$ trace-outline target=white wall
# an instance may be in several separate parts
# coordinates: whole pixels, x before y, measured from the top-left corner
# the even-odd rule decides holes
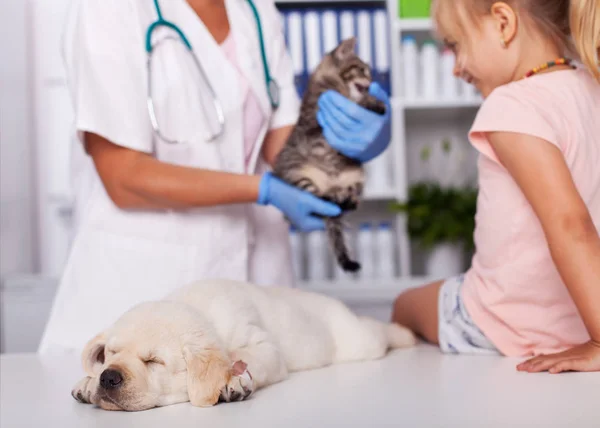
[[[0,191],[1,198],[0,211],[0,277],[10,273],[33,272],[36,268],[36,256],[34,251],[36,237],[34,177],[32,136],[33,128],[31,109],[31,92],[29,87],[30,59],[30,50],[28,34],[28,2],[24,0],[1,0],[0,5]]]
[[[0,75],[1,79],[0,96],[1,188],[0,275],[36,273],[57,276],[62,270],[70,242],[69,156],[72,114],[60,51],[60,42],[68,0],[1,0],[0,5]]]
[[[31,55],[33,59],[32,67],[31,86],[33,90],[32,104],[35,121],[35,130],[33,137],[36,159],[34,166],[37,176],[37,222],[38,234],[37,245],[39,272],[44,275],[59,276],[63,269],[69,249],[71,236],[71,213],[70,150],[73,133],[72,127],[73,115],[62,55],[62,38],[67,10],[72,0],[29,0],[31,7]]]

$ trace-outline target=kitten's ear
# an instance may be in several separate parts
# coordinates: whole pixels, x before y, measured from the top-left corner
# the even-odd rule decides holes
[[[341,61],[345,60],[354,54],[356,43],[356,37],[352,37],[343,41],[337,46],[333,52],[333,55],[336,60]]]

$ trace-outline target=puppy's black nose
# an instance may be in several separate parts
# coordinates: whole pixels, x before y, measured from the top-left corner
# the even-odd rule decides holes
[[[103,371],[100,377],[100,382],[101,386],[105,389],[114,389],[120,386],[123,380],[122,376],[118,371],[114,370],[106,369],[108,370]]]

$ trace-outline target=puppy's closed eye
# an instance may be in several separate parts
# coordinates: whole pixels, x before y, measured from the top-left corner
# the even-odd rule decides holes
[[[120,352],[121,352],[121,349],[113,346],[106,346],[104,350],[104,355],[106,358],[111,357],[115,355]]]
[[[142,362],[143,360],[144,364],[149,365],[155,364],[156,365],[165,365],[165,362],[159,358],[157,357],[152,356],[150,357],[142,358]]]

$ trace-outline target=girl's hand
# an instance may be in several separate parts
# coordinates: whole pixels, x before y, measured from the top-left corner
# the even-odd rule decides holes
[[[600,371],[600,343],[590,341],[563,352],[549,355],[541,355],[526,361],[517,366],[517,370],[524,371],[532,373],[544,371],[548,371],[553,374],[568,371],[572,371],[589,372]]]

